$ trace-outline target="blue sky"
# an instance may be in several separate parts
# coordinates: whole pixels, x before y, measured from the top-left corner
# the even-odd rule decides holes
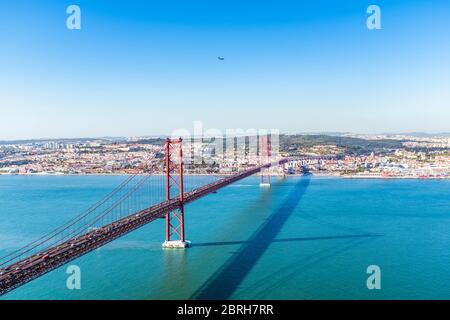
[[[437,132],[450,130],[450,4],[447,0],[349,1],[226,0],[68,1],[0,0],[0,139],[106,136],[126,136],[168,134],[178,128],[192,129],[194,120],[202,120],[204,128],[276,128],[283,132],[347,131],[365,133],[418,131]],[[366,9],[371,4],[379,5],[382,12],[382,30],[367,30],[366,25]],[[80,5],[82,15],[82,30],[66,29],[66,7],[72,4]],[[225,61],[218,61],[217,56],[225,56]]]

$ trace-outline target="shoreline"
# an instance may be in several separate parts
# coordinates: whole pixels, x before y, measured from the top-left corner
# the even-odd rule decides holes
[[[381,179],[390,180],[394,179],[405,180],[450,180],[450,176],[428,176],[424,177],[418,176],[394,176],[372,175],[347,175],[325,174],[313,174],[308,175],[310,176],[320,178],[330,178],[353,179]],[[0,176],[47,176],[57,177],[64,176],[97,176],[101,177],[108,176],[119,176],[134,175],[129,173],[87,173],[75,174],[53,173],[25,173],[27,174],[19,173],[0,173]],[[230,176],[230,174],[184,174],[184,176],[224,176],[222,177]],[[302,174],[289,174],[284,177],[292,177],[305,176]],[[164,176],[164,173],[157,173],[153,176]],[[140,173],[136,175],[144,175],[144,173]],[[278,175],[271,175],[275,177]]]
[[[450,180],[450,176],[438,177],[432,177],[434,176],[427,177],[407,176],[340,176],[340,177],[348,179],[384,179],[388,180],[393,179],[416,180]]]

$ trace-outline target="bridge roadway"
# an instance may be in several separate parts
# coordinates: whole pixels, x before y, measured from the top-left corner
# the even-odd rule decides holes
[[[110,242],[146,224],[159,218],[163,218],[167,212],[177,209],[180,205],[179,198],[175,198],[134,213],[128,216],[99,228],[90,231],[80,236],[75,237],[71,239],[14,263],[4,268],[0,269],[0,296],[60,266]],[[281,160],[255,167],[221,179],[214,182],[198,188],[184,194],[184,204],[187,204],[218,190],[221,188],[259,172],[263,169],[287,163],[292,159],[286,158]]]

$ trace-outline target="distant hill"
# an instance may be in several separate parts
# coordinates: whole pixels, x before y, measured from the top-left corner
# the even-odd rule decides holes
[[[82,142],[95,141],[103,141],[107,142],[116,141],[124,141],[127,139],[123,137],[99,137],[97,138],[64,138],[42,139],[32,139],[10,140],[0,140],[0,145],[21,144],[31,144],[51,142],[72,143]]]
[[[291,148],[302,148],[320,145],[336,145],[339,147],[345,148],[347,154],[356,154],[354,155],[369,154],[372,152],[379,153],[386,153],[402,147],[402,142],[407,140],[393,140],[389,139],[373,140],[341,136],[321,135],[280,135],[280,151],[287,151]]]
[[[426,138],[433,137],[450,137],[450,132],[433,133],[417,132],[407,132],[409,133],[404,133],[398,134],[396,135],[401,135],[415,137],[422,137]]]

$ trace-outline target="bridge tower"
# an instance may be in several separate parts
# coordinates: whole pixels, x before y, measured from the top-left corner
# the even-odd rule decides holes
[[[260,136],[259,139],[259,149],[260,163],[261,165],[270,162],[271,150],[271,145],[269,137],[269,135],[265,135],[267,136]],[[260,186],[263,187],[270,187],[270,168],[265,168],[260,171]]]
[[[170,200],[178,197],[180,205],[177,209],[166,213],[166,239],[163,244],[163,248],[185,248],[189,246],[190,242],[185,240],[184,220],[183,183],[183,162],[182,139],[171,139],[167,138],[165,141],[165,160],[166,182],[166,201],[170,201]]]

